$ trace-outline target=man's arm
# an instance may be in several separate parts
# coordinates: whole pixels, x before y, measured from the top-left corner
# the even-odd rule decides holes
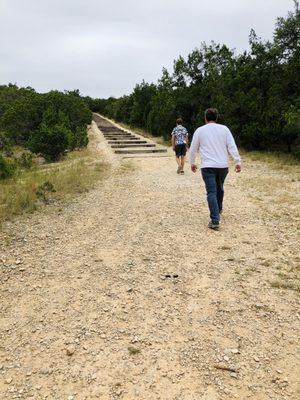
[[[189,135],[187,130],[186,132],[185,141],[187,148],[189,145]]]
[[[173,151],[175,151],[175,135],[172,134],[172,139],[171,140]]]
[[[200,140],[197,131],[195,131],[190,147],[190,160],[191,170],[194,172],[196,172],[197,168],[195,161],[198,150],[199,152]]]
[[[227,136],[226,139],[227,149],[230,154],[234,160],[235,162],[235,170],[236,172],[240,172],[241,170],[241,158],[234,139],[232,134],[228,128],[227,132]]]

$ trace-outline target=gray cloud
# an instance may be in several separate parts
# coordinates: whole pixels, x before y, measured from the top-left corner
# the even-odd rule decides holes
[[[148,81],[157,81],[161,74],[162,67],[171,68],[174,59],[181,55],[185,56],[204,41],[209,42],[213,40],[219,43],[224,43],[238,51],[242,51],[248,48],[248,37],[250,29],[254,28],[260,37],[270,40],[277,16],[285,16],[293,7],[293,2],[288,0],[217,0],[213,2],[200,0],[154,0],[150,1],[128,0],[0,0],[0,84],[11,82],[24,86],[31,86],[40,91],[47,91],[52,89],[69,90],[78,88],[82,93],[97,97],[119,96],[130,92],[136,83],[144,79]]]

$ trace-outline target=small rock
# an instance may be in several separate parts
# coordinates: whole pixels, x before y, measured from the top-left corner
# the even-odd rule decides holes
[[[254,356],[253,359],[257,362],[261,361],[260,360],[257,356]]]
[[[254,305],[256,306],[255,307],[258,309],[263,309],[264,308],[264,304],[258,303]]]
[[[69,346],[68,346],[66,350],[66,354],[69,356],[72,356],[74,354],[75,350],[75,346],[71,346],[73,345]]]
[[[5,381],[6,384],[10,384],[12,382],[12,378],[7,378]]]

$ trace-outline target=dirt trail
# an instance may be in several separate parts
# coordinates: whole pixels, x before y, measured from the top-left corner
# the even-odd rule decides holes
[[[245,160],[243,173],[239,176],[231,172],[227,180],[222,230],[216,232],[207,230],[208,214],[203,185],[199,175],[187,171],[185,176],[177,176],[174,158],[162,157],[129,160],[126,174],[114,169],[109,178],[62,210],[55,206],[5,225],[0,237],[1,316],[0,347],[0,399],[52,399],[195,400],[243,399],[268,400],[298,399],[297,382],[299,359],[296,354],[299,331],[299,282],[295,277],[299,263],[297,229],[299,222],[299,184],[295,167],[281,172],[261,163]],[[103,148],[103,140],[99,137],[99,146]]]

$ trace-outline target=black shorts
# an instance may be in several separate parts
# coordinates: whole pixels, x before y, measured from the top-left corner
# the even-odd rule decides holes
[[[185,156],[186,154],[186,144],[177,144],[179,145],[175,145],[175,151],[176,157]]]

